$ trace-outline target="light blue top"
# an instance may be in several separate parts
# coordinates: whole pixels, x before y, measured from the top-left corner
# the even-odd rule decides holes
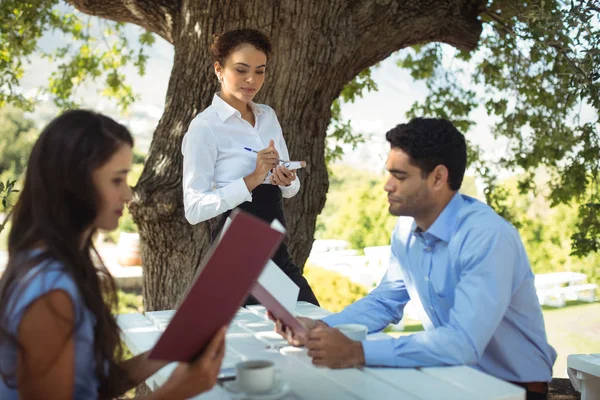
[[[389,340],[362,341],[366,364],[399,367],[418,367],[460,365],[469,365],[504,380],[518,382],[550,382],[556,353],[547,340],[542,312],[534,285],[534,276],[517,230],[486,205],[472,198],[457,193],[429,229],[423,233],[417,228],[413,218],[400,217],[391,238],[391,257],[389,269],[377,288],[364,298],[349,306],[340,313],[324,318],[324,322],[332,326],[344,323],[361,323],[368,326],[370,332],[381,331],[391,322],[397,323],[401,320],[405,304],[410,300],[417,303],[417,309],[421,310],[425,331]]]
[[[8,329],[11,334],[16,336],[22,318],[26,310],[35,300],[53,290],[63,290],[70,296],[74,306],[75,324],[75,358],[74,399],[97,399],[99,385],[96,374],[96,365],[94,357],[94,327],[96,323],[96,318],[85,305],[75,283],[63,268],[60,262],[47,260],[42,262],[31,270],[22,281],[16,283],[17,287],[12,291],[13,295],[7,302],[9,313],[4,321],[1,321],[3,328]],[[17,348],[9,342],[0,344],[0,355],[1,371],[6,372],[16,371]],[[8,384],[0,378],[0,399],[7,400],[17,400],[19,396],[16,386],[16,379],[13,372]]]

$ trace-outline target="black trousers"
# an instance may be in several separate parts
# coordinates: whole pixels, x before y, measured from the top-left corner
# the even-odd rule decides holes
[[[526,394],[526,400],[546,400],[548,399],[547,394],[544,394],[535,392],[527,391]]]
[[[252,191],[252,202],[244,202],[238,208],[247,212],[270,223],[276,218],[286,227],[286,223],[283,208],[283,202],[281,191],[278,186],[272,185],[261,184]],[[302,275],[290,254],[288,249],[286,237],[277,250],[272,260],[299,288],[299,293],[298,300],[308,302],[318,306],[319,302],[307,281]],[[210,224],[212,240],[216,239],[231,211],[229,211],[217,217],[217,221]],[[256,300],[251,296],[246,301],[245,305],[249,305],[258,304]]]

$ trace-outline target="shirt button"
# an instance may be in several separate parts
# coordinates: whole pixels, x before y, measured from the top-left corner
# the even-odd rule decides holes
[[[425,276],[424,279],[427,283],[429,280],[428,276]]]
[[[429,246],[428,246],[423,249],[428,252],[429,252],[433,249]]]
[[[427,307],[431,310],[432,310],[435,308],[432,306]]]

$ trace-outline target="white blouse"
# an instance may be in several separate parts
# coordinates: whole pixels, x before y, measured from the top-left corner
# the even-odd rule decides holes
[[[241,113],[220,98],[217,92],[211,105],[195,117],[183,139],[182,145],[183,161],[183,188],[185,216],[190,224],[196,224],[214,217],[236,207],[246,201],[252,201],[252,194],[248,190],[243,178],[251,174],[256,168],[256,154],[245,149],[246,147],[258,151],[268,147],[271,138],[281,160],[289,161],[289,153],[282,134],[282,130],[273,109],[266,105],[250,103],[255,119],[255,127],[242,118]],[[297,176],[290,186],[279,186],[283,197],[289,198],[298,193],[301,184]]]

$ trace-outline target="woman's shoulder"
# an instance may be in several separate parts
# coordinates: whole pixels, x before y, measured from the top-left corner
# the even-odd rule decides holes
[[[218,121],[215,111],[210,106],[206,109],[194,117],[191,121],[185,136],[191,135],[212,136],[212,131],[211,126],[219,122]]]
[[[251,103],[260,111],[258,112],[275,115],[276,114],[273,108],[270,106],[266,104]]]
[[[6,306],[8,311],[6,314],[11,319],[15,320],[20,320],[24,311],[35,301],[39,298],[50,292],[57,290],[65,291],[69,296],[77,309],[80,297],[75,281],[65,268],[63,263],[50,257],[40,260],[23,275],[15,280],[9,287],[9,297]]]

